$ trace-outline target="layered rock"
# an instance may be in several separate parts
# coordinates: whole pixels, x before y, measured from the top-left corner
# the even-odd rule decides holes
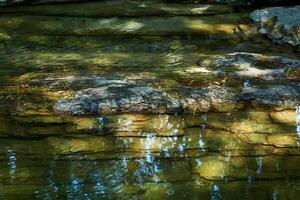
[[[174,112],[178,111],[180,107],[179,101],[170,97],[163,92],[155,89],[151,87],[134,85],[117,85],[111,84],[111,85],[88,89],[82,90],[77,92],[73,100],[69,101],[65,100],[61,100],[55,105],[54,110],[58,112],[66,112],[77,115],[84,114],[107,113],[141,112],[151,112],[155,113]]]
[[[281,43],[287,43],[293,46],[298,47],[300,44],[300,6],[297,6],[288,8],[280,7],[268,8],[254,11],[251,15],[251,17],[259,26],[259,32],[266,35],[274,41]]]
[[[299,60],[288,48],[276,49],[273,43],[250,37],[241,38],[236,31],[248,31],[248,14],[241,13],[210,16],[185,17],[172,15],[203,15],[220,13],[219,8],[229,8],[184,3],[181,10],[172,3],[144,4],[139,1],[94,1],[89,3],[51,5],[43,6],[14,6],[2,9],[0,33],[0,121],[0,199],[116,199],[121,196],[125,199],[193,199],[200,196],[206,199],[261,199],[283,197],[297,200],[299,172],[299,101],[300,97],[299,82]],[[104,12],[110,2],[124,2],[129,7],[114,9],[118,6],[111,6],[114,12]],[[242,45],[245,52],[261,52],[262,54],[236,52]],[[124,18],[110,18],[118,14]],[[31,2],[52,2],[53,0]],[[153,16],[137,18],[148,14]]]
[[[120,85],[116,84],[111,84],[94,88],[79,90],[72,99],[62,99],[57,102],[54,107],[54,111],[60,113],[68,113],[74,115],[121,113],[165,113],[184,112],[195,113],[211,111],[229,111],[241,109],[250,106],[254,108],[267,107],[270,109],[292,109],[300,103],[300,91],[294,86],[272,85],[268,87],[246,87],[241,91],[227,87],[213,86],[199,88],[183,87],[168,91],[173,95],[168,94],[166,91],[157,89],[152,86],[142,86],[137,83]]]
[[[299,75],[300,63],[298,60],[275,56],[269,56],[258,54],[240,52],[219,56],[205,56],[201,58],[198,64],[202,70],[197,73],[214,74],[218,76],[227,76],[228,82],[239,79],[245,82],[239,87],[213,84],[194,87],[178,84],[174,87],[169,87],[161,88],[156,85],[156,79],[150,79],[146,80],[134,79],[129,80],[124,77],[96,76],[51,78],[30,80],[31,84],[41,84],[54,91],[62,89],[76,89],[75,95],[70,99],[62,99],[57,102],[54,107],[55,111],[61,113],[68,113],[76,115],[103,113],[167,113],[182,112],[197,113],[211,111],[217,111],[222,112],[242,109],[249,106],[253,108],[267,107],[269,109],[293,109],[300,104],[300,91],[298,87],[297,80]],[[264,86],[254,83],[260,79],[269,83]],[[194,73],[197,68],[184,73]]]

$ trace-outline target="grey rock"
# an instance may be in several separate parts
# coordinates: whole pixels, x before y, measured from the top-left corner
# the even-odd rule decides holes
[[[107,114],[120,113],[176,113],[180,112],[193,113],[199,113],[211,111],[218,112],[229,112],[242,109],[251,104],[254,108],[262,106],[272,109],[291,109],[300,104],[300,96],[299,85],[295,84],[283,85],[257,86],[248,86],[241,89],[214,85],[203,87],[193,87],[181,86],[174,88],[168,88],[158,89],[150,84],[132,80],[128,82],[125,80],[111,81],[106,77],[107,84],[102,85],[100,81],[98,86],[91,88],[81,89],[76,92],[73,98],[69,99],[61,99],[56,102],[54,106],[54,111],[58,113],[65,113],[73,115]],[[78,81],[79,77],[74,79]]]
[[[300,104],[300,92],[297,88],[297,87],[292,86],[276,85],[271,85],[273,86],[265,87],[251,87],[245,88],[239,100],[242,101],[249,102],[253,105],[259,105],[271,107],[273,106],[282,109],[293,109]]]
[[[69,113],[75,115],[89,114],[104,113],[129,113],[133,112],[144,113],[162,113],[175,112],[180,110],[181,106],[180,102],[176,99],[172,98],[164,92],[158,90],[152,87],[144,86],[140,86],[137,84],[111,84],[107,86],[102,86],[95,88],[90,88],[78,91],[73,99],[69,100],[60,100],[55,104],[54,109],[57,112]]]
[[[300,72],[300,61],[298,60],[286,58],[278,56],[268,56],[260,54],[253,53],[239,52],[232,53],[218,56],[210,56],[202,58],[198,63],[200,67],[204,67],[211,70],[212,73],[217,74],[224,74],[228,75],[232,77],[251,78],[258,77],[263,79],[268,80],[276,78],[283,78],[287,76],[299,76]]]
[[[237,91],[231,88],[219,86],[207,86],[209,87],[197,88],[180,88],[178,92],[180,95],[179,99],[182,104],[182,106],[186,112],[191,113],[198,113],[212,111],[221,112],[225,112],[229,111],[236,110],[242,105],[238,104]]]
[[[109,76],[111,77],[104,76],[88,75],[90,76],[82,75],[81,76],[77,76],[57,77],[47,77],[43,79],[38,79],[40,78],[30,80],[30,81],[29,85],[33,86],[34,85],[47,85],[48,88],[54,90],[64,90],[68,89],[77,90],[102,86],[105,86],[113,84],[120,84],[118,85],[127,84],[131,84],[136,82],[129,80],[123,78],[125,77],[121,76]]]
[[[251,18],[258,24],[259,28],[259,32],[266,35],[270,38],[276,42],[287,43],[293,46],[300,46],[300,6],[296,6],[294,7],[285,8],[283,7],[276,7],[257,10],[251,13]]]

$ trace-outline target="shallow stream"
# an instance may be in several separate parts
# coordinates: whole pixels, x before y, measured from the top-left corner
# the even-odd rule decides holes
[[[251,10],[235,11],[230,7],[200,6],[196,4],[160,4],[147,1],[143,4],[138,1],[126,1],[121,10],[120,5],[104,1],[103,6],[100,2],[8,7],[0,8],[0,199],[155,199],[209,199],[213,200],[254,199],[298,199],[300,194],[300,107],[276,105],[271,101],[242,105],[234,103],[212,102],[209,108],[205,109],[197,104],[177,112],[152,112],[151,108],[144,112],[128,113],[123,109],[115,112],[79,114],[58,113],[52,108],[58,100],[72,98],[78,91],[89,88],[96,88],[103,84],[124,84],[131,81],[141,82],[178,98],[186,88],[217,87],[229,87],[238,94],[250,87],[259,87],[294,85],[299,83],[299,71],[283,77],[268,74],[279,67],[276,61],[269,62],[265,57],[253,65],[262,70],[269,69],[268,73],[258,70],[243,72],[248,66],[243,59],[230,66],[205,66],[206,62],[199,63],[200,58],[207,57],[212,59],[216,56],[240,52],[255,53],[266,56],[276,56],[299,60],[300,56],[292,47],[278,45],[259,35],[248,17]],[[243,35],[234,33],[238,26],[243,30]]]

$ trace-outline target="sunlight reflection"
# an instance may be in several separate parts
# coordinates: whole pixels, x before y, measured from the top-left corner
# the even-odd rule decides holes
[[[297,126],[296,130],[299,137],[300,137],[300,106],[297,106],[296,109],[296,126]]]
[[[104,117],[99,117],[97,118],[98,124],[98,130],[101,131],[103,130],[105,124],[104,123]]]
[[[251,87],[250,80],[246,79],[245,81],[244,79],[243,88],[244,89],[245,89],[249,87]]]
[[[277,200],[278,198],[278,192],[276,191],[274,191],[272,195],[272,200]]]
[[[204,152],[206,151],[205,146],[205,142],[203,137],[203,133],[204,135],[206,125],[205,125],[207,118],[206,114],[203,114],[201,117],[201,122],[200,127],[201,127],[199,135],[199,142],[198,140],[199,148],[202,149],[200,150]]]
[[[217,200],[221,199],[220,191],[220,187],[217,185],[215,183],[212,187],[211,192],[211,198],[209,199],[213,200]]]
[[[10,182],[14,182],[14,181],[16,177],[15,176],[17,165],[16,167],[16,162],[17,158],[16,157],[16,153],[12,150],[14,149],[8,148],[7,152],[8,156],[8,167],[10,178]]]
[[[262,172],[263,162],[261,157],[258,157],[257,159],[256,157],[257,167],[256,173],[258,174],[261,174]]]

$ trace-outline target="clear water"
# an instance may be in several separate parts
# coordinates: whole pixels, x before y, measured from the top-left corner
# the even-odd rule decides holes
[[[163,21],[164,17],[142,17],[138,19],[116,18],[106,22],[107,32],[90,31],[99,28],[95,18],[82,22],[81,17],[64,16],[54,17],[56,12],[62,14],[60,9],[49,11],[45,5],[46,10],[50,16],[41,16],[40,10],[24,10],[20,13],[1,13],[0,24],[0,199],[164,199],[209,199],[213,200],[226,199],[297,199],[300,193],[299,108],[281,111],[264,108],[227,113],[169,114],[152,115],[140,114],[124,114],[75,117],[53,113],[53,103],[62,97],[72,96],[76,90],[88,87],[94,87],[94,82],[74,85],[47,84],[54,78],[92,75],[97,76],[125,76],[129,79],[153,80],[158,88],[175,88],[182,85],[197,87],[221,83],[224,77],[207,76],[200,73],[186,73],[195,66],[200,55],[215,55],[240,51],[261,53],[268,55],[278,55],[295,58],[300,58],[290,47],[279,48],[265,38],[255,34],[257,29],[249,23],[248,12],[236,13],[218,16],[192,17],[181,16],[168,18],[173,23]],[[284,84],[286,80],[265,81],[258,78],[250,79],[229,79],[221,85],[243,89],[249,85]],[[241,40],[233,35],[232,28],[241,23],[249,36],[248,40]],[[82,23],[89,28],[81,32]],[[77,15],[86,15],[78,11]],[[119,24],[116,29],[114,23]],[[110,22],[114,28],[109,27]]]

